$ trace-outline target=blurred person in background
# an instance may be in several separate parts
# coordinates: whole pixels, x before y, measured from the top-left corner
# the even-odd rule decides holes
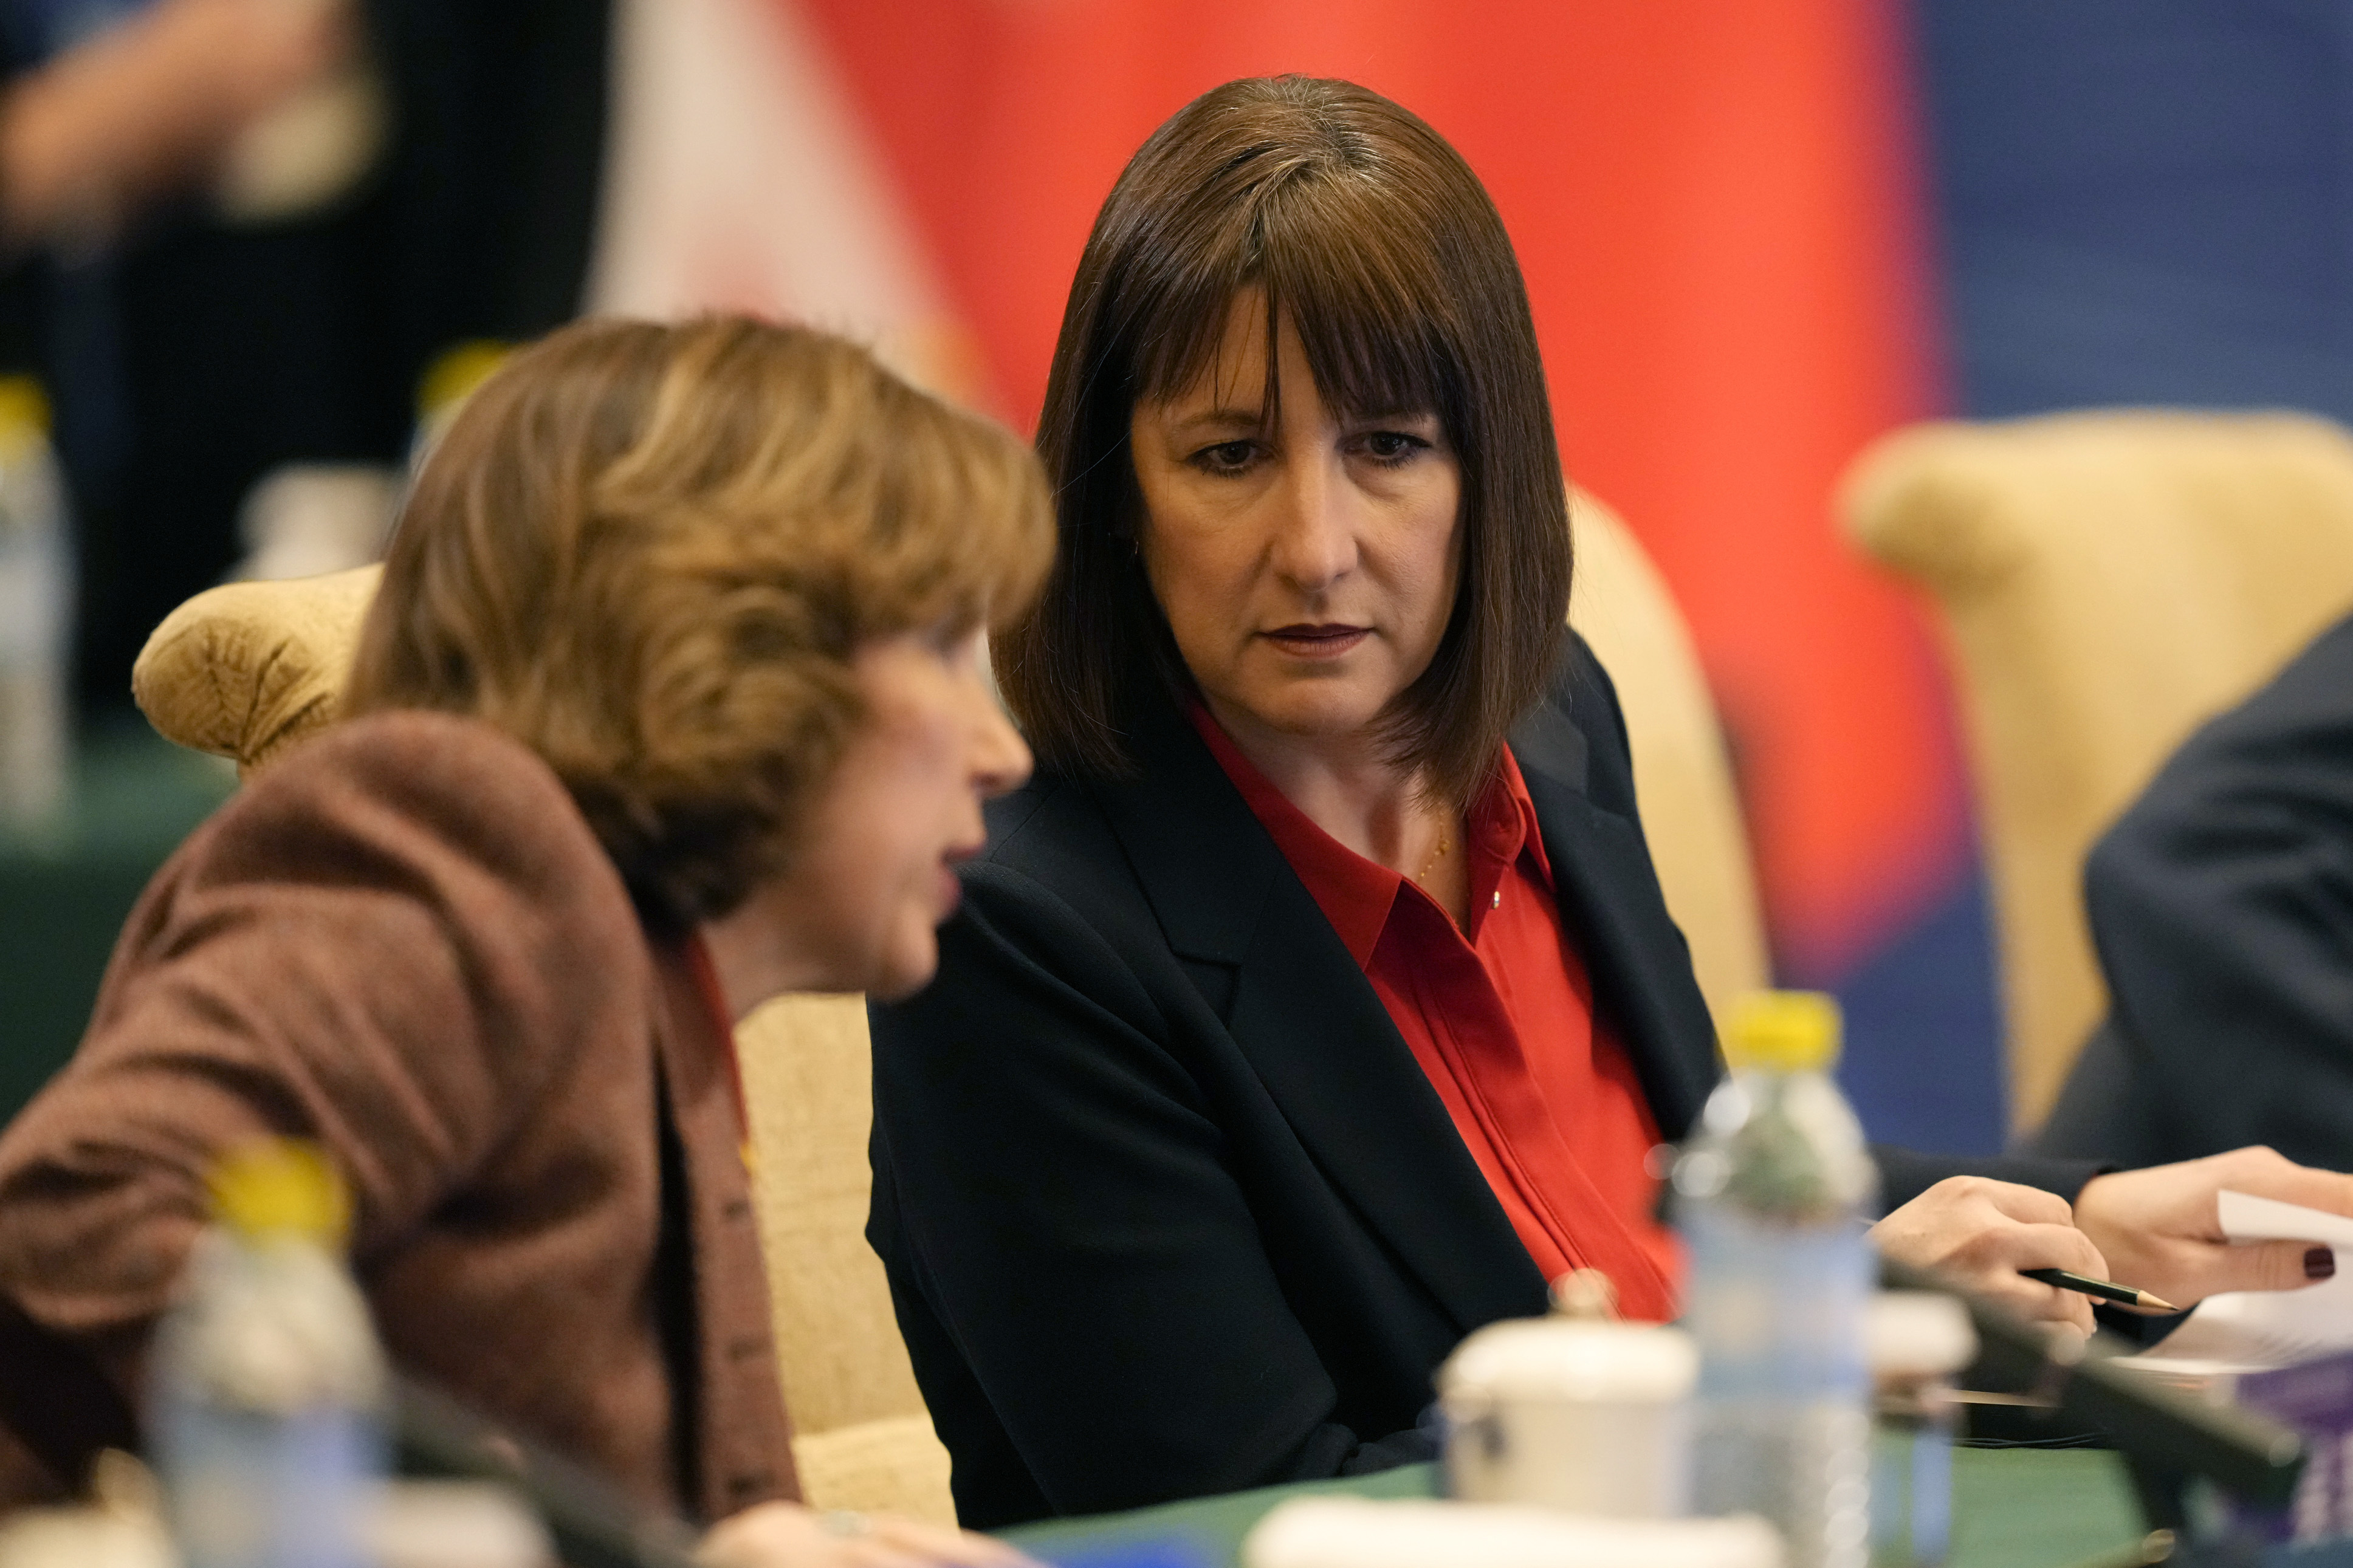
[[[2325,1164],[2353,1162],[2353,619],[2330,626],[2262,689],[2193,733],[2093,848],[2083,872],[2086,913],[2111,1003],[2110,1015],[2088,1042],[2032,1148],[2047,1153],[2133,1164],[2190,1158],[2249,1142],[2270,1143],[2291,1158]]]
[[[1009,1550],[955,1532],[882,1521],[852,1540],[828,1533],[797,1496],[746,1169],[732,1029],[759,1002],[790,988],[903,995],[930,978],[959,859],[982,844],[981,801],[1025,777],[1029,756],[995,701],[979,658],[983,627],[1028,602],[1050,553],[1050,506],[1033,455],[1007,431],[908,387],[851,344],[813,331],[718,318],[683,325],[586,322],[517,354],[472,397],[420,472],[363,633],[342,721],[268,766],[180,848],[126,925],[80,1050],[0,1140],[0,1499],[77,1487],[95,1441],[132,1446],[151,1337],[206,1217],[206,1176],[224,1155],[264,1135],[321,1143],[354,1194],[350,1261],[394,1364],[598,1474],[638,1502],[719,1523],[705,1546],[714,1563],[838,1568],[1018,1563]]]
[[[9,42],[41,63],[16,69],[0,103],[0,242],[16,250],[50,240],[79,247],[101,244],[128,215],[218,170],[239,134],[333,70],[353,48],[356,18],[336,0],[158,0],[143,11],[63,0],[15,0]]]
[[[1058,500],[1057,559],[1037,608],[994,642],[997,676],[1041,764],[1030,786],[997,803],[932,988],[874,1011],[873,1240],[969,1525],[1108,1510],[1429,1459],[1431,1372],[1463,1335],[1491,1321],[1544,1313],[1547,1281],[1578,1267],[1609,1273],[1629,1317],[1672,1317],[1678,1269],[1645,1155],[1686,1133],[1720,1070],[1710,1018],[1643,843],[1625,729],[1608,674],[1566,623],[1571,563],[1565,488],[1527,298],[1503,221],[1459,153],[1409,111],[1351,83],[1287,78],[1231,82],[1184,108],[1148,139],[1109,194],[1081,258],[1053,363],[1039,440]],[[2291,1287],[2335,1266],[2327,1247],[2223,1245],[2215,1196],[2225,1183],[2353,1215],[2353,1180],[2248,1150],[2190,1164],[2100,1176],[2094,1162],[1957,1162],[1882,1148],[1881,1251],[2025,1313],[2089,1328],[2087,1302],[2016,1272],[2048,1266],[2123,1279],[2186,1304],[2221,1289]]]
[[[469,0],[8,0],[0,13],[0,226],[12,258],[0,287],[0,370],[35,372],[47,386],[79,534],[79,686],[85,703],[123,704],[132,657],[168,610],[300,527],[315,546],[276,555],[284,571],[322,571],[368,558],[381,546],[427,371],[459,344],[533,338],[578,311],[603,160],[609,16],[607,0],[530,0],[490,6]]]

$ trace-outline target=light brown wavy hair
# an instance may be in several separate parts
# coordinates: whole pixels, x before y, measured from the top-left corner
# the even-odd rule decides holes
[[[961,634],[1027,609],[1050,556],[1050,502],[1036,459],[1007,430],[912,388],[852,344],[811,330],[721,316],[678,325],[603,320],[572,325],[520,352],[475,392],[422,468],[396,531],[348,689],[346,712],[416,707],[473,715],[514,737],[548,762],[575,798],[651,925],[671,931],[725,913],[790,861],[799,823],[865,716],[851,659],[866,640],[916,629]]]
[[[1564,481],[1528,299],[1507,232],[1489,195],[1454,148],[1419,118],[1378,94],[1345,81],[1285,77],[1229,81],[1183,108],[1145,142],[1105,199],[1078,265],[1049,379],[1037,443],[1055,485],[1060,528],[1055,562],[1036,611],[995,642],[997,676],[1043,768],[1087,777],[1132,773],[1124,736],[1136,700],[1155,686],[1180,698],[1195,689],[1136,556],[1143,507],[1128,442],[1135,403],[1179,395],[1213,363],[1234,301],[1253,288],[1266,300],[1267,380],[1261,418],[1271,431],[1280,415],[1274,334],[1282,319],[1295,325],[1321,398],[1342,415],[1434,411],[1461,467],[1461,555],[1457,600],[1433,661],[1381,717],[1391,755],[1419,767],[1441,799],[1467,802],[1497,763],[1505,732],[1538,700],[1563,647],[1572,557]]]

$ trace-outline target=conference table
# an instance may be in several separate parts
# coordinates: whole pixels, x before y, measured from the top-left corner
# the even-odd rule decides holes
[[[2146,1530],[2119,1456],[2104,1448],[1963,1448],[1955,1455],[1953,1568],[2083,1568],[2135,1562]],[[1258,1489],[1116,1514],[1050,1521],[1001,1532],[1002,1538],[1045,1561],[1075,1568],[1107,1568],[1114,1559],[1143,1568],[1230,1568],[1250,1529],[1278,1503],[1293,1497],[1335,1493],[1369,1498],[1426,1498],[1439,1495],[1439,1471],[1427,1464],[1340,1480]]]

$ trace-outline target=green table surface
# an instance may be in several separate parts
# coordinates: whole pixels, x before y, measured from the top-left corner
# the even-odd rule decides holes
[[[1962,1449],[1955,1456],[1955,1546],[1948,1568],[2064,1568],[2116,1562],[2142,1539],[2144,1529],[2119,1458],[2105,1449]],[[1370,1498],[1428,1498],[1437,1494],[1436,1467],[1419,1466],[1346,1479],[1264,1489],[1111,1515],[1049,1521],[1002,1532],[1008,1542],[1051,1559],[1075,1558],[1157,1541],[1183,1540],[1212,1566],[1235,1563],[1243,1536],[1273,1506],[1293,1497],[1335,1493]]]
[[[0,1121],[5,1121],[70,1056],[86,1026],[95,992],[121,927],[146,882],[186,834],[232,792],[236,780],[227,763],[174,746],[158,736],[133,713],[91,724],[79,739],[73,787],[66,811],[37,833],[0,829]]]

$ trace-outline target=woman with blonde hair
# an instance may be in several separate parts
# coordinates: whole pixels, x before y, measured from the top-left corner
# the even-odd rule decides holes
[[[907,387],[853,345],[808,331],[719,318],[683,325],[587,322],[523,350],[477,393],[424,467],[397,530],[350,682],[346,719],[267,768],[174,855],[131,917],[74,1061],[0,1136],[0,1324],[79,1360],[123,1405],[138,1404],[149,1338],[206,1215],[206,1171],[238,1145],[269,1134],[316,1140],[352,1188],[351,1259],[395,1364],[598,1473],[642,1502],[712,1521],[722,1559],[824,1565],[1004,1558],[990,1542],[907,1524],[837,1541],[798,1507],[742,1148],[732,1028],[755,1004],[787,989],[908,994],[930,977],[959,861],[982,847],[981,801],[1023,780],[1029,756],[994,703],[978,651],[985,626],[1029,602],[1049,552],[1048,499],[1035,461],[1007,432]],[[79,1484],[90,1423],[0,1378],[13,1494]]]

